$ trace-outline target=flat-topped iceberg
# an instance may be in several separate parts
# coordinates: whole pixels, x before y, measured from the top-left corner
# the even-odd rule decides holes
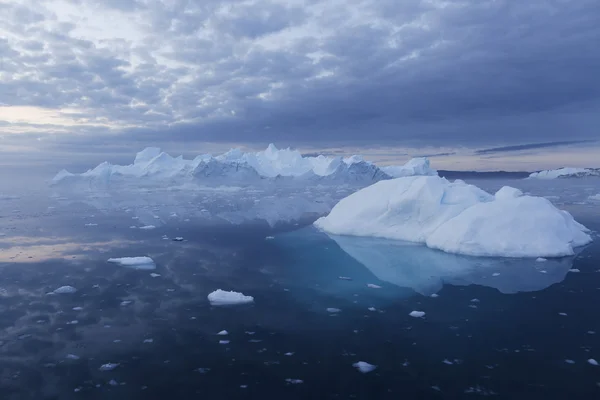
[[[476,256],[521,257],[560,257],[574,254],[574,248],[591,242],[588,229],[574,220],[568,212],[559,210],[548,200],[541,197],[525,196],[518,189],[503,187],[494,195],[459,180],[452,182],[437,176],[417,176],[381,181],[352,194],[338,202],[329,215],[316,220],[315,226],[328,233],[336,235],[368,236],[423,243],[429,247],[447,252]]]
[[[584,168],[573,168],[565,167],[560,169],[550,170],[545,170],[533,173],[529,175],[529,178],[542,179],[549,179],[564,178],[573,177],[596,176],[600,176],[600,169]]]
[[[430,168],[427,158],[414,159],[401,166],[390,166],[381,168],[359,156],[346,157],[304,156],[297,150],[287,149],[278,150],[272,143],[265,150],[257,152],[244,152],[239,149],[233,149],[223,154],[215,156],[208,154],[199,155],[193,159],[185,159],[181,156],[173,157],[157,148],[152,147],[144,149],[136,155],[132,165],[115,165],[105,162],[79,175],[65,170],[60,171],[50,182],[54,185],[80,181],[93,181],[99,184],[108,184],[115,180],[131,178],[137,182],[146,182],[184,179],[206,181],[212,178],[220,184],[231,182],[248,184],[262,180],[285,178],[307,180],[319,183],[372,182],[397,176],[424,175],[436,175],[436,171]]]

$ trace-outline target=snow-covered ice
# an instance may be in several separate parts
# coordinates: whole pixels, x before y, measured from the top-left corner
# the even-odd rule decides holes
[[[423,243],[429,247],[447,252],[475,256],[520,257],[557,257],[573,255],[575,247],[583,246],[591,241],[588,229],[574,220],[568,212],[559,210],[548,200],[541,197],[525,196],[519,190],[505,186],[492,195],[474,186],[458,180],[452,182],[437,176],[419,176],[380,181],[354,193],[340,201],[327,216],[316,220],[315,226],[328,233],[339,235],[368,236]]]
[[[247,296],[242,293],[231,291],[224,291],[220,289],[214,291],[207,296],[210,303],[214,306],[219,306],[238,305],[252,303],[254,302],[254,298],[251,296]]]
[[[594,366],[599,366],[598,360],[597,362],[595,359],[591,358],[587,360],[588,363]]]
[[[228,344],[231,342],[228,340],[221,340],[220,339],[219,344]]]
[[[112,258],[108,259],[107,262],[116,264],[125,267],[133,269],[142,270],[155,270],[156,266],[152,258],[145,256],[140,256],[138,257],[132,257]]]
[[[418,318],[424,317],[426,313],[422,311],[416,311],[416,310],[409,313],[409,316],[413,317]]]
[[[222,336],[227,335],[229,334],[227,330],[223,330],[219,332],[216,334]]]
[[[367,284],[367,287],[375,289],[380,289],[381,287],[381,286],[374,284]]]
[[[327,308],[326,311],[330,313],[337,313],[341,312],[341,309],[337,308],[335,308],[329,307],[331,308]]]
[[[376,369],[378,367],[375,365],[373,365],[363,361],[358,362],[351,365],[356,368],[362,373],[367,373],[372,371]]]
[[[147,225],[139,227],[139,229],[144,230],[151,230],[156,228],[156,226],[152,225]]]

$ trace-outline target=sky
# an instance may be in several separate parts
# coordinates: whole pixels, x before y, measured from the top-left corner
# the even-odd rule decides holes
[[[42,164],[58,160],[85,162],[131,159],[138,150],[150,145],[186,155],[223,151],[231,147],[264,148],[270,141],[281,147],[292,146],[306,152],[362,153],[384,163],[394,163],[418,155],[430,155],[436,168],[520,170],[564,166],[600,166],[600,2],[596,0],[285,0],[0,0],[0,165],[28,162]]]

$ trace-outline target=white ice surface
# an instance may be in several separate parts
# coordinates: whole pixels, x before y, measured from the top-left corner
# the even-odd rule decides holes
[[[77,292],[77,289],[71,286],[63,286],[56,289],[52,292],[50,293],[59,294],[71,294]]]
[[[140,270],[153,270],[157,267],[151,257],[144,256],[134,257],[111,258],[106,261],[125,267]]]
[[[437,176],[416,176],[380,181],[341,200],[328,215],[317,220],[314,225],[328,233],[339,235],[368,236],[423,243],[429,247],[451,253],[479,256],[518,257],[557,257],[573,255],[575,247],[582,246],[591,241],[587,228],[576,222],[568,212],[559,210],[548,199],[523,195],[518,189],[503,187],[494,195],[459,180],[452,182]]]
[[[254,302],[254,298],[251,296],[247,296],[242,293],[231,291],[225,291],[218,289],[208,295],[208,299],[212,306],[221,306],[236,305],[252,303]]]

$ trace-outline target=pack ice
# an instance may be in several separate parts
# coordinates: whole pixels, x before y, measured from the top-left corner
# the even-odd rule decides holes
[[[600,176],[600,169],[592,168],[583,168],[563,167],[563,168],[552,170],[545,170],[533,173],[529,175],[529,178],[540,179],[551,179],[562,178],[575,177],[596,176]]]
[[[438,176],[412,176],[378,182],[354,193],[340,201],[327,216],[316,220],[315,226],[328,233],[336,235],[368,236],[423,243],[429,247],[447,252],[475,256],[520,257],[557,257],[574,255],[574,248],[591,242],[588,229],[574,220],[568,212],[559,210],[548,200],[541,197],[525,196],[517,188],[503,187],[493,195],[459,180],[452,182]]]

